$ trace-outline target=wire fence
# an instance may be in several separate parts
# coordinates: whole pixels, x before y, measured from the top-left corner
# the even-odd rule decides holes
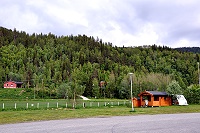
[[[79,102],[61,101],[0,101],[0,109],[1,111],[8,110],[25,110],[30,109],[34,110],[39,109],[50,109],[67,108],[71,108],[75,109],[84,108],[99,108],[104,107],[121,106],[129,106],[131,105],[131,101],[127,101],[129,100],[125,101],[107,101],[109,102],[103,101],[98,102],[96,101],[87,101]]]

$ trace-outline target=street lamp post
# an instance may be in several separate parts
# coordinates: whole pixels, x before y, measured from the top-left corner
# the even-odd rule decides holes
[[[200,79],[199,66],[199,62],[197,62],[198,66],[198,74],[199,84],[200,86]]]
[[[132,83],[133,77],[133,73],[129,73],[130,77],[131,85],[131,99],[132,111],[134,111],[133,102],[132,89]]]

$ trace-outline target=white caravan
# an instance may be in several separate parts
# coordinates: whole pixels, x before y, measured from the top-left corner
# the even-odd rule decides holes
[[[176,99],[177,99],[175,103],[177,105],[188,105],[187,101],[183,95],[175,95]]]

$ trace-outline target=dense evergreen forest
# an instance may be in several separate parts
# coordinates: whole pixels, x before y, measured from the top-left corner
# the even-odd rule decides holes
[[[108,42],[104,42],[97,37],[82,35],[74,36],[75,35],[61,36],[57,36],[53,34],[33,34],[31,35],[23,31],[11,30],[1,27],[0,28],[0,86],[3,87],[3,82],[10,80],[23,82],[23,87],[27,89],[31,88],[35,88],[37,92],[43,91],[43,96],[48,95],[52,98],[73,98],[74,95],[83,95],[89,97],[104,98],[130,98],[130,72],[134,73],[133,76],[133,95],[136,96],[140,92],[146,90],[151,90],[166,91],[168,84],[175,80],[179,83],[183,91],[186,91],[188,86],[194,84],[198,84],[198,64],[200,56],[200,53],[185,52],[181,52],[165,46],[155,46],[157,45],[134,47],[118,47]]]
[[[200,47],[183,47],[179,48],[174,48],[177,50],[183,52],[188,52],[199,53],[200,55]]]

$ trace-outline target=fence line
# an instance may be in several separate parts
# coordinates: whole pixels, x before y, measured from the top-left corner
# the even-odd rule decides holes
[[[124,101],[108,102],[77,102],[79,103],[72,102],[74,103],[70,102],[69,103],[65,102],[63,104],[62,100],[61,102],[55,102],[26,102],[24,105],[24,102],[7,103],[3,102],[1,108],[0,106],[0,110],[4,110],[9,109],[7,110],[18,109],[31,109],[48,108],[46,109],[53,108],[51,109],[56,108],[93,108],[105,107],[118,106],[123,106],[131,103],[128,101]],[[14,103],[14,107],[13,105]]]

